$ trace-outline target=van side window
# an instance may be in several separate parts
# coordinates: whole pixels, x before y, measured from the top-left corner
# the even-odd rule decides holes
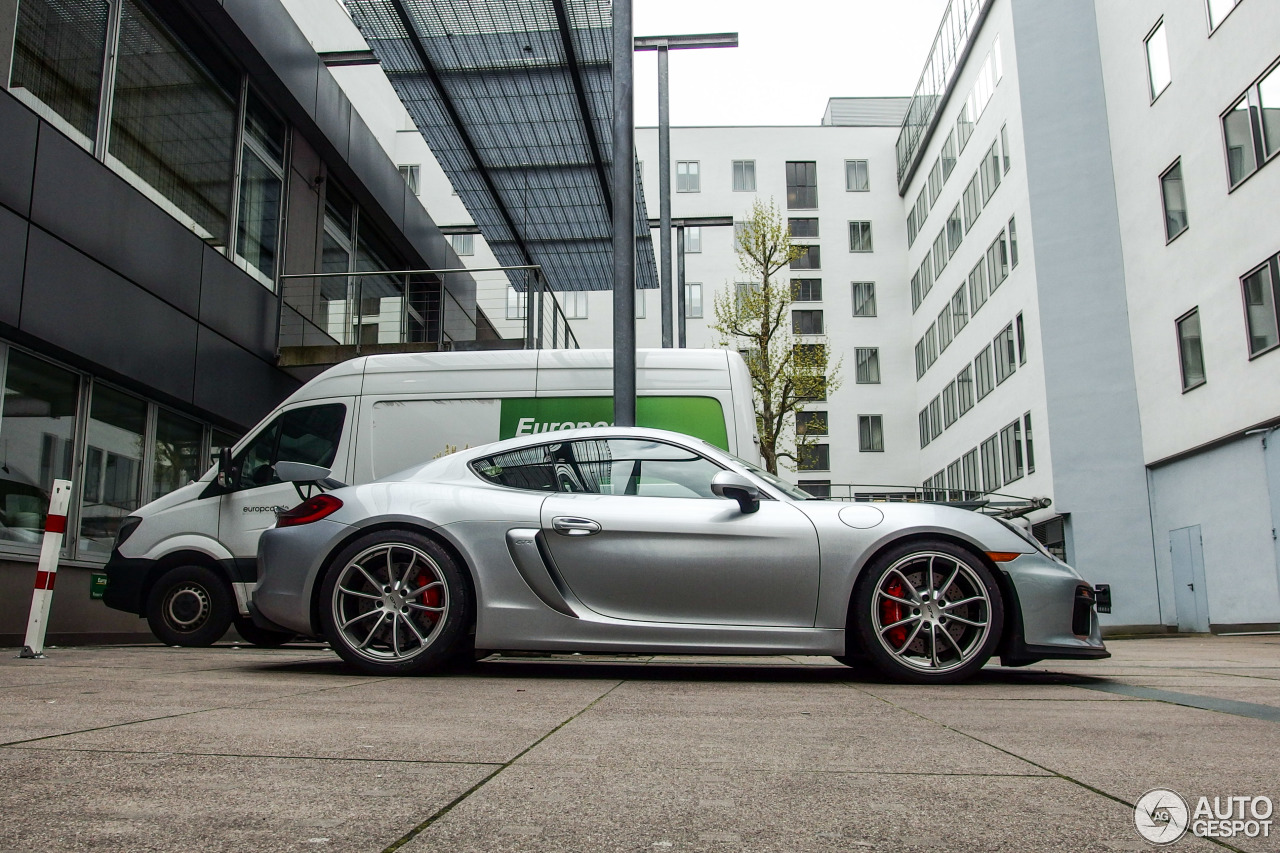
[[[629,439],[590,439],[578,441],[541,445],[476,460],[472,467],[483,478],[493,483],[514,488],[557,492],[661,497],[712,498],[710,483],[720,467],[692,451],[660,442]]]
[[[327,468],[332,467],[340,441],[347,408],[342,404],[326,404],[295,409],[281,414],[260,432],[233,460],[233,467],[239,472],[234,488],[240,490],[280,483],[272,466],[279,461],[299,462]]]

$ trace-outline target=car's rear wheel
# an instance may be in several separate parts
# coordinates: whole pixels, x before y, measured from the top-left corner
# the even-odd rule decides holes
[[[920,683],[952,683],[971,677],[989,660],[999,642],[1003,621],[1003,607],[999,588],[990,570],[972,552],[946,541],[915,541],[884,553],[865,571],[855,589],[852,612],[864,651],[874,665],[891,678]]]
[[[474,607],[463,569],[443,548],[424,535],[408,530],[383,530],[358,539],[339,553],[327,572],[322,586],[320,614],[324,635],[341,658],[367,672],[382,675],[425,674],[439,669],[455,656],[469,629]]]
[[[166,572],[155,582],[148,596],[146,614],[150,628],[157,638],[169,645],[196,647],[207,647],[218,641],[228,630],[235,613],[234,596],[226,581],[211,569],[198,565],[178,566]]]

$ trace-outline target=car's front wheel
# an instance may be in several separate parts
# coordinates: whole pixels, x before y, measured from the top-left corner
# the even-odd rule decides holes
[[[977,556],[951,542],[939,541],[916,541],[883,553],[864,573],[856,586],[850,615],[857,623],[848,627],[859,632],[864,651],[876,667],[892,678],[920,683],[952,683],[966,679],[978,671],[993,654],[1000,639],[1004,613],[999,588],[990,570]]]
[[[331,563],[322,585],[320,615],[324,635],[341,658],[367,672],[382,675],[410,675],[434,672],[450,660],[466,637],[474,608],[468,583],[455,559],[427,536],[408,530],[383,530],[364,536],[344,548]]]
[[[218,641],[227,632],[235,613],[234,596],[226,581],[211,569],[198,565],[179,566],[166,572],[156,581],[148,596],[146,614],[151,631],[163,642],[170,645],[194,647],[207,647]]]

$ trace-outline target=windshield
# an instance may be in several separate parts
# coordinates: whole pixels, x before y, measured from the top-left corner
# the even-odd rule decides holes
[[[794,500],[815,500],[814,496],[805,491],[756,465],[724,451],[720,451],[755,475]]]

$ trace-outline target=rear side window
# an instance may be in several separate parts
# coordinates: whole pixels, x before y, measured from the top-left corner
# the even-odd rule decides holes
[[[346,415],[346,406],[342,404],[326,404],[290,410],[277,417],[254,438],[233,461],[233,467],[238,471],[235,489],[249,489],[281,482],[272,468],[277,461],[297,462],[331,468],[335,459]]]
[[[507,487],[542,491],[659,497],[713,498],[710,481],[722,468],[691,450],[660,442],[631,439],[592,439],[542,445],[483,458],[471,463],[477,474],[487,481]]]

